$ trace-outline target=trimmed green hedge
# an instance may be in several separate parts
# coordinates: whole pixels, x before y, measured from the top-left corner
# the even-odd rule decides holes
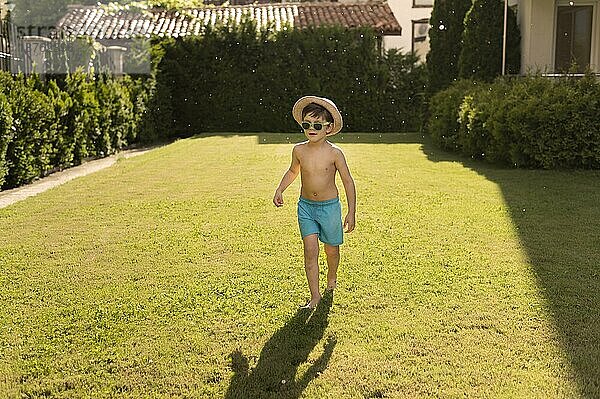
[[[145,107],[136,96],[144,100],[145,87],[141,80],[135,81],[127,77],[117,80],[101,75],[92,75],[78,72],[68,76],[61,83],[62,89],[54,79],[44,84],[36,74],[26,78],[22,75],[14,76],[5,72],[0,72],[0,187],[4,189],[16,187],[60,169],[79,164],[86,158],[107,156],[134,142],[141,128],[140,117],[134,113]]]
[[[460,81],[433,97],[430,104],[428,130],[435,142],[442,148],[458,152],[471,157],[521,167],[552,169],[557,168],[600,168],[600,83],[592,75],[581,79],[566,78],[555,80],[534,76],[508,80],[500,79],[493,83],[479,83],[471,81]]]
[[[381,55],[378,49],[379,44],[374,31],[365,28],[347,29],[339,27],[323,27],[307,29],[290,29],[279,32],[257,31],[255,24],[250,21],[243,21],[237,26],[208,27],[202,36],[164,40],[164,55],[158,67],[156,84],[150,106],[159,133],[166,132],[182,136],[210,131],[223,132],[298,131],[298,127],[291,116],[292,105],[301,96],[311,94],[330,98],[337,104],[343,114],[346,131],[415,131],[420,125],[420,113],[425,83],[424,65],[418,65],[416,57],[391,51]]]
[[[12,140],[14,135],[14,128],[12,114],[12,110],[9,101],[4,93],[0,93],[0,185],[4,182],[5,178],[8,173],[8,166],[6,162],[6,156],[8,145]]]

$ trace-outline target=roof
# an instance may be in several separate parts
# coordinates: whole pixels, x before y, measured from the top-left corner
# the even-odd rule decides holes
[[[257,22],[259,27],[264,27],[273,22],[276,30],[280,30],[287,25],[297,28],[305,28],[310,26],[339,25],[346,27],[359,27],[370,26],[385,35],[400,35],[401,28],[387,3],[383,2],[370,2],[357,4],[335,3],[288,3],[258,4],[238,6],[207,6],[202,8],[186,9],[179,11],[171,11],[155,8],[142,13],[125,10],[111,12],[100,6],[69,6],[68,12],[58,23],[58,29],[70,35],[82,35],[89,36],[97,40],[110,39],[128,39],[139,36],[149,36],[154,35],[175,37],[200,34],[204,26],[214,24],[218,21],[240,21],[244,13]]]

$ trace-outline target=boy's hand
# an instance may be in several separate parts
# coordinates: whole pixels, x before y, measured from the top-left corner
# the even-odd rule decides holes
[[[283,206],[284,201],[283,200],[283,196],[282,192],[278,191],[276,191],[273,200],[273,202],[276,207],[280,207]]]
[[[349,233],[353,231],[355,227],[355,215],[350,213],[346,215],[344,223],[344,228],[346,228],[346,233]]]

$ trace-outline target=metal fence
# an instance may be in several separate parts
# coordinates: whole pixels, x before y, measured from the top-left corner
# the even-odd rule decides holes
[[[28,73],[31,66],[27,59],[24,41],[19,33],[16,25],[7,20],[0,20],[0,70],[16,73],[21,72]]]
[[[150,73],[150,42],[144,42],[145,46],[138,45],[135,52],[128,54],[130,58],[137,57],[133,59],[125,59],[123,53],[127,48],[120,45],[106,45],[84,36],[78,37],[72,36],[61,30],[54,30],[48,37],[36,36],[29,36],[23,33],[23,28],[6,19],[0,21],[0,70],[16,74],[21,73],[28,75],[35,73],[40,74],[43,80],[45,75],[65,75],[74,72],[81,67],[86,72],[116,74],[120,75],[125,72],[124,65],[128,68],[127,73],[146,75]]]

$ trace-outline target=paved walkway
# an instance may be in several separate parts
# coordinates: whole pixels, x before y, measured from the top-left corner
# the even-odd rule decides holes
[[[117,154],[104,158],[87,162],[78,166],[54,173],[46,177],[27,185],[15,188],[10,190],[0,191],[0,209],[8,206],[27,198],[38,194],[76,178],[87,175],[111,166],[121,157],[128,158],[135,156],[140,155],[152,150],[152,148],[137,149],[122,151]]]

